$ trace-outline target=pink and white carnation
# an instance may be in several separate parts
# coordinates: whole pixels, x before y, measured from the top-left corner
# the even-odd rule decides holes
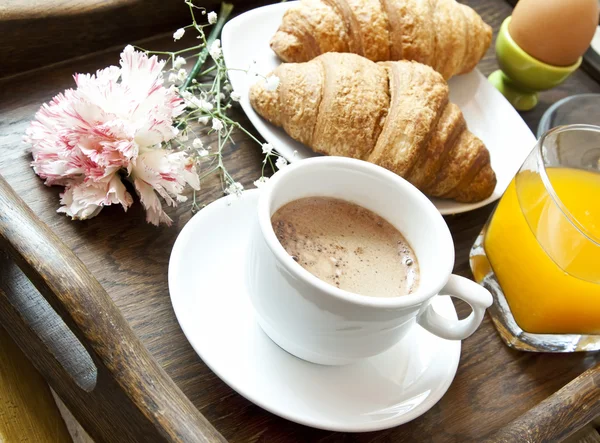
[[[67,90],[40,108],[27,131],[25,141],[32,144],[33,169],[49,185],[60,185],[65,187],[58,212],[62,212],[75,219],[86,219],[97,215],[104,206],[120,203],[125,210],[134,202],[122,181],[122,175],[132,182],[147,212],[147,221],[156,225],[162,222],[169,225],[172,221],[163,210],[159,195],[170,205],[186,200],[182,193],[187,184],[199,190],[199,180],[193,161],[184,152],[165,149],[163,144],[174,138],[178,133],[173,120],[184,111],[185,105],[175,88],[163,87],[163,62],[127,46],[121,54],[120,67],[112,66],[92,74],[78,74],[74,76],[77,88]]]

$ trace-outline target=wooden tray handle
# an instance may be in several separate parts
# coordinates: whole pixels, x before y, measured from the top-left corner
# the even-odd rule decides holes
[[[35,215],[0,175],[0,248],[7,252],[12,259],[86,349],[97,370],[95,385],[89,392],[76,384],[53,354],[47,342],[42,339],[25,311],[40,304],[32,299],[33,286],[21,283],[17,285],[0,284],[0,320],[9,333],[95,441],[149,441],[222,442],[226,441],[193,405],[147,351],[103,288],[71,250],[44,224]]]
[[[600,364],[589,369],[539,404],[490,436],[485,442],[497,442],[508,443],[524,441],[532,443],[562,441],[578,431],[600,415]]]

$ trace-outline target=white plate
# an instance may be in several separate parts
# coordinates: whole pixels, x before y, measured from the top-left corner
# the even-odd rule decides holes
[[[442,214],[451,214],[469,211],[497,200],[502,194],[534,145],[536,140],[533,134],[515,110],[508,102],[486,79],[479,71],[476,70],[468,74],[452,78],[449,83],[450,89],[450,100],[461,108],[470,130],[485,143],[491,154],[492,165],[497,177],[497,185],[493,194],[487,199],[478,203],[466,204],[444,199],[431,199]],[[295,2],[287,2],[261,7],[247,12],[228,22],[222,32],[222,45],[224,57],[227,67],[246,70],[256,61],[255,71],[265,76],[282,63],[270,48],[269,41],[279,26],[284,12]],[[249,104],[248,91],[252,78],[242,71],[229,71],[230,80],[235,91],[242,95],[241,105],[249,119],[266,141],[270,142],[290,162],[317,155],[305,146],[289,137],[283,130],[272,125],[258,115]]]
[[[353,365],[340,367],[315,365],[296,358],[275,345],[262,331],[256,322],[246,286],[246,253],[260,190],[245,191],[240,199],[222,198],[209,205],[193,217],[177,238],[169,262],[169,289],[174,310],[183,331],[194,349],[215,374],[244,397],[270,412],[298,423],[327,430],[351,432],[372,431],[396,426],[414,419],[429,410],[446,392],[455,375],[460,356],[460,343],[437,338],[416,324],[400,343],[384,353]],[[435,299],[436,310],[442,315],[456,320],[456,313],[449,297]]]

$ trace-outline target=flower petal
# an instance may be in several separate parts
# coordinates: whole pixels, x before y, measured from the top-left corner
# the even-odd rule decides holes
[[[139,179],[134,180],[134,185],[142,203],[146,210],[146,221],[157,226],[161,223],[165,223],[169,227],[172,223],[172,219],[166,214],[162,208],[162,205],[152,186]]]
[[[64,213],[73,218],[83,220],[94,217],[101,211],[102,207],[113,204],[121,204],[126,211],[133,201],[131,196],[126,189],[117,173],[115,173],[103,181],[85,181],[75,184],[70,184],[61,195],[61,207],[58,212]]]

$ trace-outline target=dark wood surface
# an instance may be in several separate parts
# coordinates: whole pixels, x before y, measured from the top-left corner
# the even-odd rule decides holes
[[[463,343],[460,365],[455,379],[447,394],[427,413],[410,423],[391,430],[361,434],[341,434],[317,430],[295,424],[268,413],[241,397],[222,382],[204,365],[183,336],[173,313],[168,295],[167,276],[169,254],[176,237],[191,216],[189,203],[168,212],[175,222],[171,228],[156,228],[145,223],[143,211],[137,201],[126,214],[119,208],[106,208],[95,219],[74,223],[57,213],[59,188],[46,188],[29,167],[30,153],[21,140],[28,123],[40,104],[72,84],[71,74],[75,71],[90,72],[118,61],[118,53],[115,49],[0,81],[0,172],[32,209],[75,253],[92,272],[112,298],[143,343],[181,389],[221,433],[232,442],[318,441],[323,442],[452,441],[478,440],[493,433],[545,399],[599,360],[598,354],[532,354],[511,350],[502,343],[488,317],[478,331]],[[492,209],[491,205],[475,211],[446,218],[452,232],[456,247],[455,273],[470,277],[468,251]],[[578,71],[559,87],[541,94],[537,109],[521,115],[535,133],[542,112],[556,101],[574,93],[600,92],[600,86],[583,71]],[[227,156],[230,172],[249,188],[259,174],[261,155],[256,147],[238,133],[238,142]],[[465,3],[472,5],[496,31],[512,8],[502,0],[472,0]],[[204,186],[201,196],[206,203],[221,196],[220,185],[214,181]],[[497,68],[494,52],[492,47],[479,67],[486,75]],[[146,48],[173,45],[171,36],[145,43]],[[239,111],[236,116],[250,127]],[[464,307],[459,307],[459,313],[465,315]]]
[[[598,364],[572,381],[556,393],[507,425],[492,435],[489,440],[490,442],[509,443],[521,440],[525,435],[529,441],[547,441],[554,440],[561,441],[573,434],[573,429],[582,428],[600,415],[600,364]]]
[[[125,44],[132,39],[147,37],[149,28],[158,34],[187,24],[188,15],[187,8],[172,7],[175,0],[3,0],[0,11],[0,77],[40,67],[63,60],[101,50],[116,44]],[[219,2],[211,0],[212,5]]]
[[[1,267],[0,290],[0,319],[13,339],[96,442],[137,441],[158,442],[162,441],[224,443],[224,439],[179,389],[143,345],[99,282],[69,248],[44,224],[39,220],[4,179],[0,177],[0,260]],[[63,321],[43,321],[53,317],[55,311]],[[52,328],[61,331],[52,338],[47,335]],[[79,354],[76,362],[69,358]]]
[[[14,342],[4,328],[0,326],[0,366],[3,372],[0,381],[0,441],[6,442],[17,441],[27,441],[36,442],[51,441],[71,443],[71,437],[46,381],[38,372],[21,350]]]
[[[182,0],[1,0],[0,6],[0,77],[14,74],[96,51],[116,45],[124,45],[132,41],[160,33],[171,33],[177,28],[189,24],[189,12]],[[219,10],[219,0],[202,0],[201,4],[208,8]],[[257,4],[256,0],[234,0],[229,2],[239,6]]]

